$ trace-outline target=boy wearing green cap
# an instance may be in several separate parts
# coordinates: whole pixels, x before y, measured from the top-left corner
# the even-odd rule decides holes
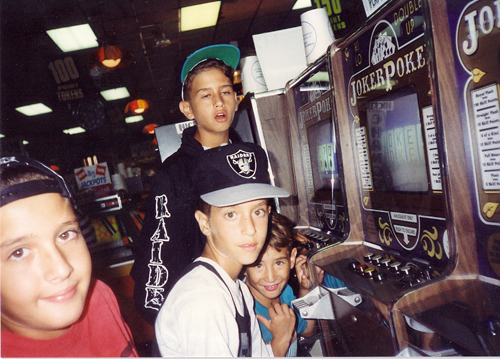
[[[182,70],[181,81],[183,85],[182,100],[179,104],[180,111],[189,119],[196,121],[196,126],[184,130],[180,149],[165,160],[157,170],[150,190],[149,201],[141,234],[137,247],[135,261],[131,274],[135,281],[134,300],[136,309],[152,326],[168,292],[185,267],[201,254],[205,240],[193,215],[196,209],[197,199],[195,194],[192,174],[193,164],[205,149],[217,147],[225,144],[242,142],[235,131],[230,128],[237,108],[236,94],[233,89],[233,73],[239,62],[239,49],[231,45],[215,45],[200,49],[188,57]]]

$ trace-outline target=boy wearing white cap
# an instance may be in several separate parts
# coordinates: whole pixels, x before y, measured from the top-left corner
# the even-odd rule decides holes
[[[135,282],[134,301],[136,308],[143,318],[153,325],[159,310],[173,284],[187,265],[200,255],[204,245],[204,237],[200,231],[193,216],[198,198],[194,192],[192,170],[196,160],[205,149],[242,141],[231,127],[237,107],[236,94],[233,90],[233,73],[239,61],[239,50],[235,46],[222,44],[203,48],[190,55],[185,62],[182,70],[181,81],[183,85],[182,100],[179,104],[180,110],[187,118],[196,122],[196,126],[187,128],[183,133],[181,146],[178,151],[166,159],[157,170],[151,188],[143,228],[136,248],[135,261],[131,274]]]
[[[197,179],[196,186],[201,201],[195,215],[200,229],[207,238],[203,253],[186,270],[169,294],[157,318],[154,331],[161,356],[218,357],[255,356],[272,356],[272,349],[264,343],[253,308],[254,300],[248,288],[238,277],[244,265],[250,265],[257,259],[266,239],[270,209],[267,199],[277,197],[289,197],[288,192],[270,184],[267,155],[260,146],[250,143],[228,145],[206,151],[200,157],[194,172]]]

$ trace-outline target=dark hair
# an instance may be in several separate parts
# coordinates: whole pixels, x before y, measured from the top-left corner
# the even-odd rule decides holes
[[[211,209],[212,206],[201,199],[199,199],[198,202],[198,207],[196,208],[209,217],[210,217],[210,213]]]
[[[294,239],[294,223],[290,219],[283,215],[277,212],[273,211],[270,215],[270,226],[268,232],[268,245],[279,252],[282,248],[286,248],[288,253],[290,253],[295,244]]]
[[[28,166],[18,166],[14,167],[8,167],[0,170],[0,190],[5,188],[16,184],[28,182],[38,180],[48,180],[53,178],[50,176],[35,168]]]
[[[212,69],[219,69],[230,81],[233,85],[233,79],[234,69],[223,61],[215,58],[210,58],[200,62],[195,66],[191,70],[187,75],[184,81],[182,90],[183,92],[183,98],[186,102],[190,100],[190,91],[195,78],[199,73]]]

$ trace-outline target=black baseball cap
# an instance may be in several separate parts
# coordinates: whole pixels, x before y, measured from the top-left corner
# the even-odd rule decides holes
[[[288,197],[290,194],[285,190],[271,184],[268,168],[268,159],[266,153],[259,145],[252,143],[237,143],[206,150],[199,158],[195,167],[194,176],[197,191],[201,199],[212,206],[221,207],[229,206],[259,199]]]
[[[36,160],[23,156],[0,157],[0,171],[3,177],[7,171],[14,171],[18,170],[22,167],[28,167],[36,170],[50,177],[52,179],[38,180],[32,180],[11,185],[0,190],[0,207],[15,201],[37,195],[47,193],[58,193],[62,196],[71,200],[72,204],[76,209],[76,203],[66,183],[63,178],[49,167]]]

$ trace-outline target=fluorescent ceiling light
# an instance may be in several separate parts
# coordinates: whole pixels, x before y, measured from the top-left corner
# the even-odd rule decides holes
[[[184,7],[180,9],[180,16],[181,32],[186,31],[213,26],[215,26],[217,22],[221,4],[221,0],[212,2],[196,5]]]
[[[124,98],[130,97],[130,95],[126,87],[120,87],[122,88],[118,88],[102,91],[101,94],[106,101],[111,101]]]
[[[87,131],[81,127],[73,127],[75,128],[70,128],[62,131],[66,134],[72,135],[82,133]]]
[[[292,6],[292,10],[296,10],[311,7],[312,5],[311,0],[297,0],[293,7]]]
[[[51,109],[42,103],[36,103],[38,104],[34,104],[20,107],[16,108],[17,111],[27,116],[33,116],[41,114],[48,113],[52,112],[52,109]]]
[[[45,31],[63,52],[67,52],[90,48],[98,46],[97,38],[90,26],[87,24],[73,26]]]
[[[141,115],[138,115],[134,116],[126,117],[125,120],[126,123],[132,123],[139,122],[143,120],[143,116]]]

